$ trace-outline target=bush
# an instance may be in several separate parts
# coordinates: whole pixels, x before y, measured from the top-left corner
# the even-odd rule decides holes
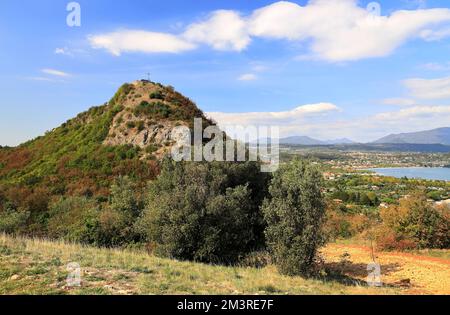
[[[61,198],[50,206],[50,218],[48,222],[48,235],[50,238],[61,239],[88,244],[95,243],[98,229],[98,208],[94,201],[84,197],[69,197],[65,198]]]
[[[442,208],[437,208],[428,203],[426,195],[421,194],[417,194],[408,198],[401,199],[398,205],[392,205],[385,209],[382,209],[380,214],[383,222],[380,228],[381,231],[390,231],[390,233],[379,232],[377,240],[378,246],[387,250],[397,249],[401,250],[403,249],[413,247],[420,249],[425,248],[439,248],[441,249],[450,247],[450,215],[448,209]],[[406,247],[404,242],[409,243]]]
[[[145,122],[143,121],[138,121],[137,124],[137,128],[139,132],[140,132],[145,129]]]
[[[149,145],[145,148],[145,152],[151,154],[157,151],[158,151],[159,147],[158,149],[157,145],[151,144]]]
[[[128,177],[118,177],[111,188],[111,200],[109,206],[107,207],[101,212],[99,220],[100,227],[96,241],[96,243],[102,246],[112,247],[117,246],[122,246],[138,242],[139,241],[139,237],[135,231],[134,225],[141,212],[140,206],[136,197],[136,193],[134,185]]]
[[[20,233],[25,226],[30,215],[29,211],[21,211],[14,208],[11,204],[7,203],[4,207],[3,211],[0,211],[0,232],[8,233],[9,234]]]
[[[380,226],[375,232],[375,236],[377,244],[378,249],[387,251],[400,250],[398,251],[411,250],[417,248],[417,243],[413,240],[408,238],[404,235],[398,234],[392,229],[385,226]]]
[[[163,100],[164,98],[164,96],[162,92],[160,91],[156,91],[158,92],[154,92],[149,95],[150,99],[156,99]]]
[[[159,101],[151,103],[149,103],[146,101],[142,101],[134,110],[135,117],[136,116],[144,115],[147,116],[151,116],[155,118],[167,118],[171,113],[170,107],[167,105]]]
[[[361,214],[354,214],[348,213],[348,210],[345,206],[339,205],[331,201],[327,206],[326,215],[326,220],[323,227],[324,234],[326,235],[327,239],[333,241],[337,239],[345,239],[353,237],[363,232],[369,228],[371,222],[369,217],[365,215]]]
[[[267,223],[266,234],[267,244],[273,260],[282,274],[291,275],[305,275],[309,273],[313,264],[318,247],[324,243],[324,238],[321,229],[325,214],[325,207],[321,193],[322,181],[322,175],[317,168],[306,162],[299,160],[295,160],[283,166],[276,172],[269,188],[270,197],[265,201],[262,208]]]
[[[140,229],[154,249],[156,254],[166,257],[212,263],[236,263],[242,256],[263,245],[263,219],[258,209],[263,198],[266,175],[259,172],[259,165],[253,162],[241,163],[216,162],[212,163],[199,163],[185,162],[177,163],[170,160],[164,160],[161,175],[150,185],[146,209],[139,223]]]

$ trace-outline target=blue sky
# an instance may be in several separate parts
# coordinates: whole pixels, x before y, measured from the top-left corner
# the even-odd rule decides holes
[[[19,1],[5,0],[0,3],[0,84],[1,88],[0,145],[15,145],[40,135],[90,107],[107,102],[121,84],[143,78],[150,72],[152,80],[171,85],[194,101],[221,124],[271,124],[281,126],[281,135],[306,135],[322,139],[347,137],[359,141],[370,141],[390,133],[405,132],[450,126],[450,5],[448,1],[418,0],[379,1],[380,14],[368,12],[366,8],[370,1],[339,0],[320,0],[283,2],[246,0],[144,1],[79,0],[81,11],[81,27],[69,27],[66,21],[68,0]]]

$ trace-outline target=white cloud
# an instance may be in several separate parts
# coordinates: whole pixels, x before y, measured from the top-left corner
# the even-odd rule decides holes
[[[67,77],[71,76],[71,75],[65,72],[59,70],[51,69],[42,69],[41,72],[50,75],[60,77]]]
[[[390,98],[382,100],[382,103],[385,105],[404,106],[409,106],[416,105],[417,103],[415,100],[407,98]]]
[[[247,47],[251,40],[247,30],[247,25],[245,20],[235,11],[224,10],[220,10],[212,13],[207,20],[189,25],[186,31],[182,36],[190,42],[199,43],[203,43],[211,46],[217,50],[228,50],[241,51]]]
[[[450,126],[450,106],[428,106],[422,105],[402,109],[395,111],[385,112],[366,117],[360,117],[355,119],[349,120],[336,121],[328,123],[325,128],[319,124],[316,124],[311,127],[311,132],[321,135],[326,138],[331,134],[336,137],[348,137],[360,141],[376,140],[389,134],[396,133],[411,132]]]
[[[446,21],[450,21],[450,9],[437,9],[393,12],[390,16],[376,16],[370,13],[365,9],[358,6],[356,0],[313,0],[303,7],[291,2],[278,2],[255,11],[250,20],[250,33],[254,36],[295,41],[312,40],[311,51],[317,58],[332,61],[345,61],[387,56],[406,41],[417,36],[417,33],[427,27]]]
[[[56,48],[54,52],[56,54],[60,54],[64,55],[68,54],[67,48]]]
[[[430,29],[424,30],[420,33],[420,37],[427,41],[438,41],[450,36],[450,28],[446,28],[444,29],[434,30]]]
[[[63,55],[67,56],[74,57],[75,53],[77,54],[86,53],[84,50],[80,49],[70,49],[67,47],[59,47],[54,50],[54,53],[58,55]]]
[[[450,77],[443,77],[445,78],[431,79],[427,79],[415,78],[406,80],[402,83],[409,89],[410,93],[416,98],[421,99],[445,99],[450,98]]]
[[[257,126],[265,125],[280,126],[280,137],[304,135],[319,139],[348,138],[358,141],[365,142],[372,141],[392,133],[410,132],[449,126],[450,122],[450,106],[418,105],[400,109],[395,111],[384,112],[368,116],[357,117],[350,119],[344,119],[335,114],[341,110],[336,105],[329,103],[320,103],[301,106],[289,111],[269,112],[231,113],[213,112],[207,114],[218,122],[223,129],[228,125]]]
[[[443,115],[448,119],[446,123],[450,124],[450,106],[416,106],[408,108],[399,110],[400,111],[394,112],[380,113],[375,115],[373,118],[384,123],[389,122],[393,122],[398,123],[402,121],[414,119],[421,119],[428,117],[434,117],[436,118]]]
[[[241,75],[238,79],[240,81],[253,81],[258,79],[258,76],[254,74],[250,73],[245,74]]]
[[[272,112],[257,112],[235,113],[211,112],[207,114],[216,121],[217,121],[220,126],[231,125],[274,125],[281,124],[285,126],[292,124],[301,124],[307,118],[318,116],[328,113],[341,110],[336,105],[329,103],[318,103],[316,104],[311,104],[299,106],[296,108],[288,111]]]
[[[114,55],[119,56],[124,52],[160,53],[177,53],[194,49],[195,45],[172,34],[160,33],[137,30],[122,30],[114,32],[98,35],[92,35],[88,37],[90,43],[93,48],[100,49],[105,49]]]
[[[347,137],[357,141],[366,142],[378,139],[392,133],[398,133],[420,131],[442,127],[450,127],[450,106],[421,106],[417,106],[405,108],[397,111],[385,112],[366,117],[361,117],[350,120],[338,120],[327,123],[325,127],[322,123],[315,123],[310,125],[307,130],[310,135],[327,139],[331,135],[338,138]]]
[[[253,37],[275,39],[310,43],[310,51],[302,56],[314,59],[320,59],[335,62],[387,56],[408,40],[419,37],[429,40],[448,36],[449,30],[437,27],[444,22],[450,22],[450,10],[445,8],[440,9],[406,10],[394,11],[390,16],[378,16],[359,6],[357,0],[311,0],[307,5],[301,6],[292,2],[280,1],[256,10],[248,16],[241,16],[237,11],[225,10],[214,11],[204,20],[188,25],[182,34],[157,33],[139,30],[133,31],[119,31],[111,33],[89,36],[92,47],[106,49],[117,56],[124,52],[143,52],[148,53],[163,52],[167,53],[180,52],[195,49],[197,44],[206,44],[217,50],[226,50],[241,51],[248,47]]]

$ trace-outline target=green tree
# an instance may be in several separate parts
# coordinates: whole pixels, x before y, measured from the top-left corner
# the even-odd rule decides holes
[[[154,246],[156,254],[166,257],[172,257],[177,259],[219,263],[233,263],[253,249],[263,244],[264,221],[259,209],[262,201],[266,183],[266,175],[260,173],[259,164],[254,162],[238,163],[219,162],[207,163],[183,162],[177,163],[166,159],[163,164],[162,171],[158,179],[150,184],[147,204],[143,215],[139,223],[140,229],[150,243]]]
[[[427,202],[427,196],[421,193],[417,193],[407,198],[401,199],[398,205],[393,205],[381,211],[381,216],[384,226],[386,226],[394,232],[396,240],[406,239],[413,241],[417,248],[449,248],[450,244],[450,216],[448,208],[440,207],[435,207]]]
[[[141,214],[141,208],[138,200],[136,196],[137,193],[134,185],[130,178],[119,176],[111,188],[111,193],[110,204],[100,213],[100,229],[99,234],[97,237],[97,243],[103,246],[122,246],[138,242],[140,240],[138,235],[135,230],[134,224]]]
[[[19,233],[22,231],[30,215],[29,211],[20,210],[16,209],[14,205],[8,202],[4,202],[6,203],[1,207],[3,208],[0,212],[0,232],[9,233],[7,234]]]
[[[48,221],[48,237],[56,239],[64,239],[75,242],[88,243],[90,244],[95,243],[96,233],[98,226],[98,207],[94,201],[85,197],[62,197],[50,205],[50,218]]]
[[[308,274],[313,263],[318,247],[324,243],[324,237],[320,231],[325,217],[325,206],[321,191],[322,185],[322,176],[320,171],[310,163],[297,159],[288,164],[284,165],[276,172],[269,188],[270,197],[265,201],[262,208],[267,223],[266,234],[267,245],[280,272],[287,275],[303,275]]]

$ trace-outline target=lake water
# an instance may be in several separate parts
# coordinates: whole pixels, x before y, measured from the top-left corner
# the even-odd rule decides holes
[[[431,180],[441,180],[450,181],[450,168],[428,168],[412,167],[407,168],[378,168],[370,169],[368,170],[373,171],[380,175],[393,177],[400,178],[404,177],[413,178],[417,178]]]

